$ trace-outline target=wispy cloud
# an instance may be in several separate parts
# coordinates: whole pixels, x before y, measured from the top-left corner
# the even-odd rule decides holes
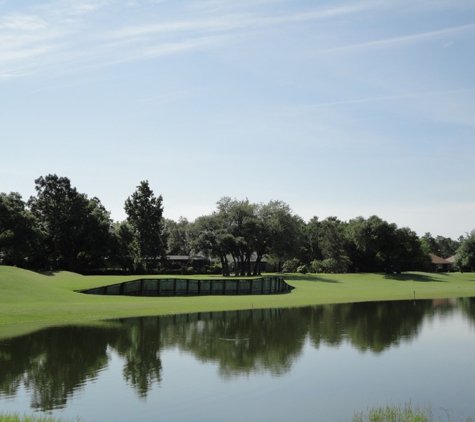
[[[62,65],[58,71],[64,71],[67,63],[75,63],[74,68],[108,64],[112,65],[126,61],[165,56],[217,44],[220,36],[223,41],[234,31],[249,28],[257,28],[324,19],[361,12],[375,2],[362,2],[352,5],[287,14],[281,12],[270,16],[257,14],[248,9],[245,13],[226,14],[218,13],[205,13],[187,20],[162,19],[158,23],[124,26],[118,29],[109,29],[117,24],[110,22],[107,31],[91,26],[90,17],[103,7],[120,7],[115,3],[104,1],[93,2],[82,0],[58,0],[5,16],[0,21],[0,74],[10,77],[34,73],[47,68],[57,68],[58,63]],[[43,60],[39,68],[38,60],[41,56]]]
[[[419,33],[396,37],[388,38],[360,43],[321,49],[315,52],[318,54],[321,53],[328,53],[349,52],[367,49],[375,49],[391,47],[436,39],[451,35],[456,35],[475,30],[475,24],[468,24],[454,27],[431,31]]]
[[[313,10],[299,13],[287,14],[278,14],[274,16],[261,16],[250,13],[240,13],[221,15],[217,17],[198,18],[193,20],[169,22],[149,25],[139,25],[126,27],[110,33],[108,37],[113,38],[133,37],[150,34],[191,31],[217,31],[230,30],[238,28],[257,27],[261,27],[318,20],[357,13],[374,6],[374,2],[364,2],[348,6],[344,6],[327,9]]]
[[[141,7],[134,8],[133,17],[123,13],[118,21],[106,18],[107,24],[98,24],[94,17],[103,9],[113,12],[124,6],[119,2],[111,0],[54,0],[0,18],[0,73],[4,77],[20,76],[53,69],[57,72],[108,65],[187,52],[224,43],[234,37],[252,34],[251,29],[271,28],[281,32],[283,26],[288,25],[317,22],[329,23],[342,22],[334,19],[363,18],[370,12],[385,12],[396,3],[371,0],[338,4],[334,7],[302,9],[289,13],[285,0],[248,0],[236,1],[206,0],[184,6],[184,13],[177,13],[176,9],[167,9],[167,14],[154,14],[146,15],[138,11]],[[336,46],[334,38],[330,45],[307,54],[313,55],[385,48],[455,35],[475,30],[475,23],[445,29]],[[101,19],[109,14],[103,12]],[[259,5],[266,7],[259,9]]]
[[[428,98],[438,96],[442,96],[475,92],[475,88],[471,89],[450,90],[442,91],[424,92],[416,93],[412,93],[400,95],[395,95],[372,97],[357,99],[338,101],[313,104],[304,107],[318,108],[323,107],[335,106],[342,105],[348,105],[366,103],[388,101],[395,101],[412,99],[421,98]]]
[[[415,92],[396,95],[377,96],[371,97],[319,103],[297,106],[293,109],[312,113],[323,110],[327,110],[335,116],[334,121],[336,125],[343,117],[337,108],[341,106],[356,106],[364,104],[380,103],[377,105],[378,110],[385,109],[397,110],[397,113],[412,116],[422,123],[427,122],[462,127],[475,127],[475,121],[473,117],[475,112],[475,104],[472,99],[475,92],[475,88],[467,88],[465,89],[432,91],[430,92]],[[328,114],[325,114],[325,118],[329,118]]]
[[[119,54],[109,56],[109,58],[101,62],[93,64],[93,66],[101,66],[121,63],[150,58],[154,58],[177,54],[189,51],[200,49],[213,44],[216,44],[223,39],[220,37],[203,37],[197,38],[187,39],[175,42],[165,42],[144,46],[140,48],[135,48],[129,51],[119,51]]]
[[[14,13],[3,18],[0,24],[0,29],[15,30],[28,31],[32,31],[45,28],[47,24],[45,20],[38,16],[18,13]]]
[[[195,96],[199,91],[196,89],[187,89],[185,90],[181,90],[168,93],[156,96],[149,97],[138,99],[137,102],[149,102],[165,104],[183,100],[184,99],[188,99]]]

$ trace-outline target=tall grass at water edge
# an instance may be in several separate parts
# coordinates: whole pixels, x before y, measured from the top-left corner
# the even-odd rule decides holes
[[[430,405],[422,406],[418,405],[414,406],[410,403],[398,406],[387,406],[370,408],[364,412],[355,413],[352,422],[453,422],[457,421],[466,422],[475,422],[472,418],[462,419],[452,419],[451,413],[449,411],[445,411],[445,415],[443,419],[439,418],[435,419]]]
[[[21,415],[17,413],[12,414],[0,414],[0,422],[83,422],[79,419],[68,420],[56,418],[48,415],[44,416],[28,415]]]
[[[356,412],[351,422],[454,422],[458,421],[463,422],[475,422],[472,418],[463,419],[463,418],[452,419],[450,411],[446,411],[443,419],[435,419],[430,405],[422,406],[418,405],[414,406],[410,403],[398,406],[387,406],[370,408],[364,412]],[[67,420],[59,418],[54,418],[50,416],[30,416],[26,415],[22,416],[18,414],[0,414],[0,422],[82,422],[82,419]]]

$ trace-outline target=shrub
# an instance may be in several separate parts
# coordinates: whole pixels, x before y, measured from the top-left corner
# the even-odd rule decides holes
[[[297,268],[297,272],[302,274],[306,274],[308,273],[308,269],[306,265],[302,265]]]
[[[295,273],[300,264],[300,262],[297,258],[293,258],[284,262],[282,270],[284,272]]]
[[[321,273],[325,272],[325,268],[323,264],[323,261],[319,260],[315,260],[311,262],[310,267],[310,271],[316,273]]]
[[[185,275],[189,275],[194,274],[194,268],[191,266],[182,266],[181,269],[181,274]]]
[[[221,274],[222,272],[222,268],[221,264],[216,263],[214,264],[209,266],[208,274]]]

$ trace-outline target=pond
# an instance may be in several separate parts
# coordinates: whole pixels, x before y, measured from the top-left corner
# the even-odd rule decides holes
[[[431,404],[434,413],[446,416],[447,411],[452,420],[475,415],[475,298],[446,300],[403,301],[330,305],[301,308],[206,313],[160,317],[135,318],[109,321],[95,325],[48,328],[28,335],[0,341],[0,412],[36,412],[71,418],[79,417],[86,421],[248,421],[351,421],[354,411],[364,411],[368,406],[397,405],[410,401],[415,404]]]

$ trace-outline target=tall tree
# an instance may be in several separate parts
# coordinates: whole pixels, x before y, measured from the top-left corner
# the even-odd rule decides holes
[[[318,217],[314,215],[305,226],[303,237],[303,249],[302,262],[309,263],[315,260],[321,261],[323,258],[320,241],[321,233],[321,223]]]
[[[19,193],[12,192],[11,194],[0,193],[0,261],[4,264],[25,267],[30,267],[35,264],[33,263],[40,240],[40,232],[38,222],[31,212],[26,207],[26,205]]]
[[[285,202],[275,200],[260,206],[258,215],[259,217],[259,223],[262,228],[260,238],[257,239],[255,250],[257,257],[254,272],[258,269],[259,263],[263,256],[267,255],[279,264],[291,258],[301,256],[303,252],[304,246],[303,242],[304,238],[305,223],[300,216],[293,214],[289,206]]]
[[[129,272],[133,272],[135,269],[135,262],[138,256],[138,247],[137,240],[135,237],[133,229],[127,221],[123,221],[121,222],[117,222],[113,224],[112,233],[112,242],[110,259],[114,264],[119,266],[120,268]]]
[[[72,187],[68,178],[50,174],[35,180],[37,196],[30,198],[28,202],[32,212],[39,221],[41,229],[45,234],[45,246],[51,265],[54,269],[63,269],[78,271],[88,267],[94,267],[101,266],[104,258],[109,255],[111,220],[109,214],[97,198],[88,199],[87,195],[77,192],[76,188]]]
[[[351,245],[351,258],[355,269],[366,272],[417,270],[426,270],[429,263],[428,258],[428,241],[419,239],[416,234],[407,227],[399,228],[393,223],[389,223],[377,216],[372,216],[365,220],[362,216],[349,221],[346,232]],[[425,235],[427,240],[431,237],[430,233]]]
[[[251,275],[251,258],[254,251],[255,241],[255,236],[258,231],[258,219],[257,214],[258,206],[249,202],[247,199],[241,201],[227,197],[223,197],[217,204],[218,208],[218,213],[223,224],[223,227],[227,234],[232,236],[234,247],[230,250],[234,263],[235,274],[240,276]]]
[[[346,272],[350,269],[351,263],[349,256],[351,243],[348,239],[347,232],[349,225],[333,216],[328,217],[321,221],[315,216],[305,225],[304,258],[303,262],[310,263],[314,270],[318,272],[326,272],[337,273]]]
[[[124,208],[127,215],[127,221],[133,229],[138,248],[138,262],[146,268],[151,269],[157,265],[159,259],[164,258],[166,251],[166,234],[164,230],[163,207],[162,205],[163,199],[161,195],[156,197],[150,187],[148,181],[141,181],[136,190],[125,202]]]
[[[415,232],[406,227],[396,229],[396,242],[394,254],[394,264],[396,269],[402,271],[412,271],[417,270],[422,271],[426,271],[430,270],[431,264],[431,260],[425,249],[423,244]]]
[[[84,208],[82,213],[79,217],[80,221],[77,227],[77,242],[78,248],[77,255],[72,258],[77,260],[77,268],[98,268],[103,266],[105,258],[110,255],[112,244],[112,221],[108,212],[97,197],[88,200],[87,195],[82,195],[81,201]]]
[[[190,229],[190,223],[185,217],[180,217],[177,223],[176,221],[169,219],[165,219],[165,230],[167,237],[167,254],[172,255],[184,255],[189,256],[191,253],[191,247],[189,235]]]
[[[429,251],[428,252],[444,258],[448,258],[455,255],[457,251],[461,244],[461,240],[456,240],[438,235],[434,238],[429,232],[425,233],[421,240],[424,244],[425,249]]]
[[[222,216],[215,212],[213,214],[202,216],[196,219],[191,225],[189,234],[192,248],[195,253],[203,253],[208,256],[220,258],[223,276],[230,276],[230,269],[228,256],[235,247],[235,238],[228,232],[222,217]]]
[[[457,252],[456,257],[455,263],[462,271],[465,267],[471,270],[471,271],[475,271],[475,229],[471,233],[467,234]]]
[[[37,196],[30,198],[28,203],[33,213],[38,219],[42,229],[46,233],[45,246],[53,269],[57,269],[63,265],[69,266],[62,259],[63,252],[65,253],[70,244],[71,226],[73,213],[77,211],[77,207],[73,207],[78,197],[78,192],[72,186],[68,178],[50,174],[44,177],[42,176],[35,180]]]
[[[223,275],[229,275],[229,257],[233,260],[235,274],[240,276],[258,274],[262,259],[266,254],[273,259],[281,262],[299,252],[302,231],[304,224],[301,218],[292,214],[289,206],[281,201],[271,201],[267,204],[253,204],[247,200],[240,200],[223,197],[217,204],[217,210],[212,215],[199,217],[191,226],[191,235],[194,252],[202,252],[215,257],[219,257],[223,268]]]

